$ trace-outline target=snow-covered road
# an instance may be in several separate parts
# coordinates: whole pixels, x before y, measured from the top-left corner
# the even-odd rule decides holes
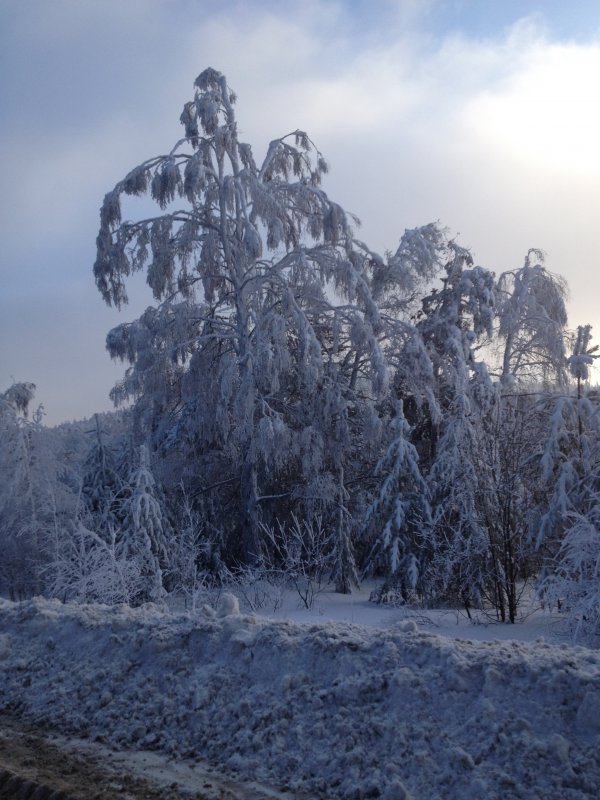
[[[175,759],[204,759],[234,770],[242,777],[314,797],[372,798],[427,800],[456,798],[573,800],[600,796],[600,652],[543,642],[474,642],[449,639],[419,631],[412,620],[381,630],[341,623],[302,624],[258,619],[252,616],[172,615],[149,605],[138,609],[64,605],[56,601],[36,600],[18,604],[0,600],[0,708],[19,713],[23,719],[120,748],[151,749]]]

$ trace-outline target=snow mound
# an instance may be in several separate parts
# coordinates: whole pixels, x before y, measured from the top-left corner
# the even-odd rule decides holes
[[[224,593],[220,598],[218,605],[217,613],[219,617],[223,617],[240,614],[239,600],[233,593]]]
[[[560,645],[449,640],[411,626],[382,630],[341,623],[302,624],[270,621],[228,612],[223,618],[207,612],[194,617],[169,614],[150,604],[140,608],[64,605],[59,602],[36,599],[19,605],[0,600],[1,654],[0,709],[18,712],[24,719],[113,745],[154,748],[178,757],[202,757],[236,770],[243,776],[321,797],[433,800],[542,797],[559,800],[597,797],[600,784],[600,652]]]

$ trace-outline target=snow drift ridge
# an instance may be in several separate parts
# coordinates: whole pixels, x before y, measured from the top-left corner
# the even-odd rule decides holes
[[[561,800],[596,797],[600,783],[600,653],[564,645],[455,641],[400,625],[383,631],[343,623],[303,624],[267,621],[231,613],[226,617],[171,615],[149,604],[140,608],[66,605],[59,602],[38,599],[18,604],[0,600],[0,708],[19,712],[25,719],[122,746],[156,748],[180,757],[200,756],[237,770],[244,776],[306,792],[313,796],[429,800],[453,798],[543,798]]]

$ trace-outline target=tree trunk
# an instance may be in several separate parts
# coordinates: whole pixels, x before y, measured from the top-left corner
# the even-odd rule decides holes
[[[258,514],[258,507],[257,476],[256,465],[247,457],[242,468],[240,484],[241,518],[241,534],[242,556],[243,562],[248,565],[254,565],[259,561],[260,553],[258,529],[259,525]]]
[[[338,475],[339,487],[338,512],[336,530],[336,542],[335,589],[337,593],[346,594],[351,594],[351,585],[355,576],[354,560],[345,517],[346,507],[345,509],[346,491],[344,485],[344,472],[343,467],[339,467]]]

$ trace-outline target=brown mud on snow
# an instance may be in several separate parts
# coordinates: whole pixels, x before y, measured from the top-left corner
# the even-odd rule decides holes
[[[67,739],[50,731],[21,723],[17,718],[0,713],[0,800],[166,800],[280,800],[293,800],[292,795],[255,784],[242,783],[231,777],[225,777],[210,766],[197,763],[172,763],[164,756],[150,752],[112,751],[107,747],[83,740]]]

